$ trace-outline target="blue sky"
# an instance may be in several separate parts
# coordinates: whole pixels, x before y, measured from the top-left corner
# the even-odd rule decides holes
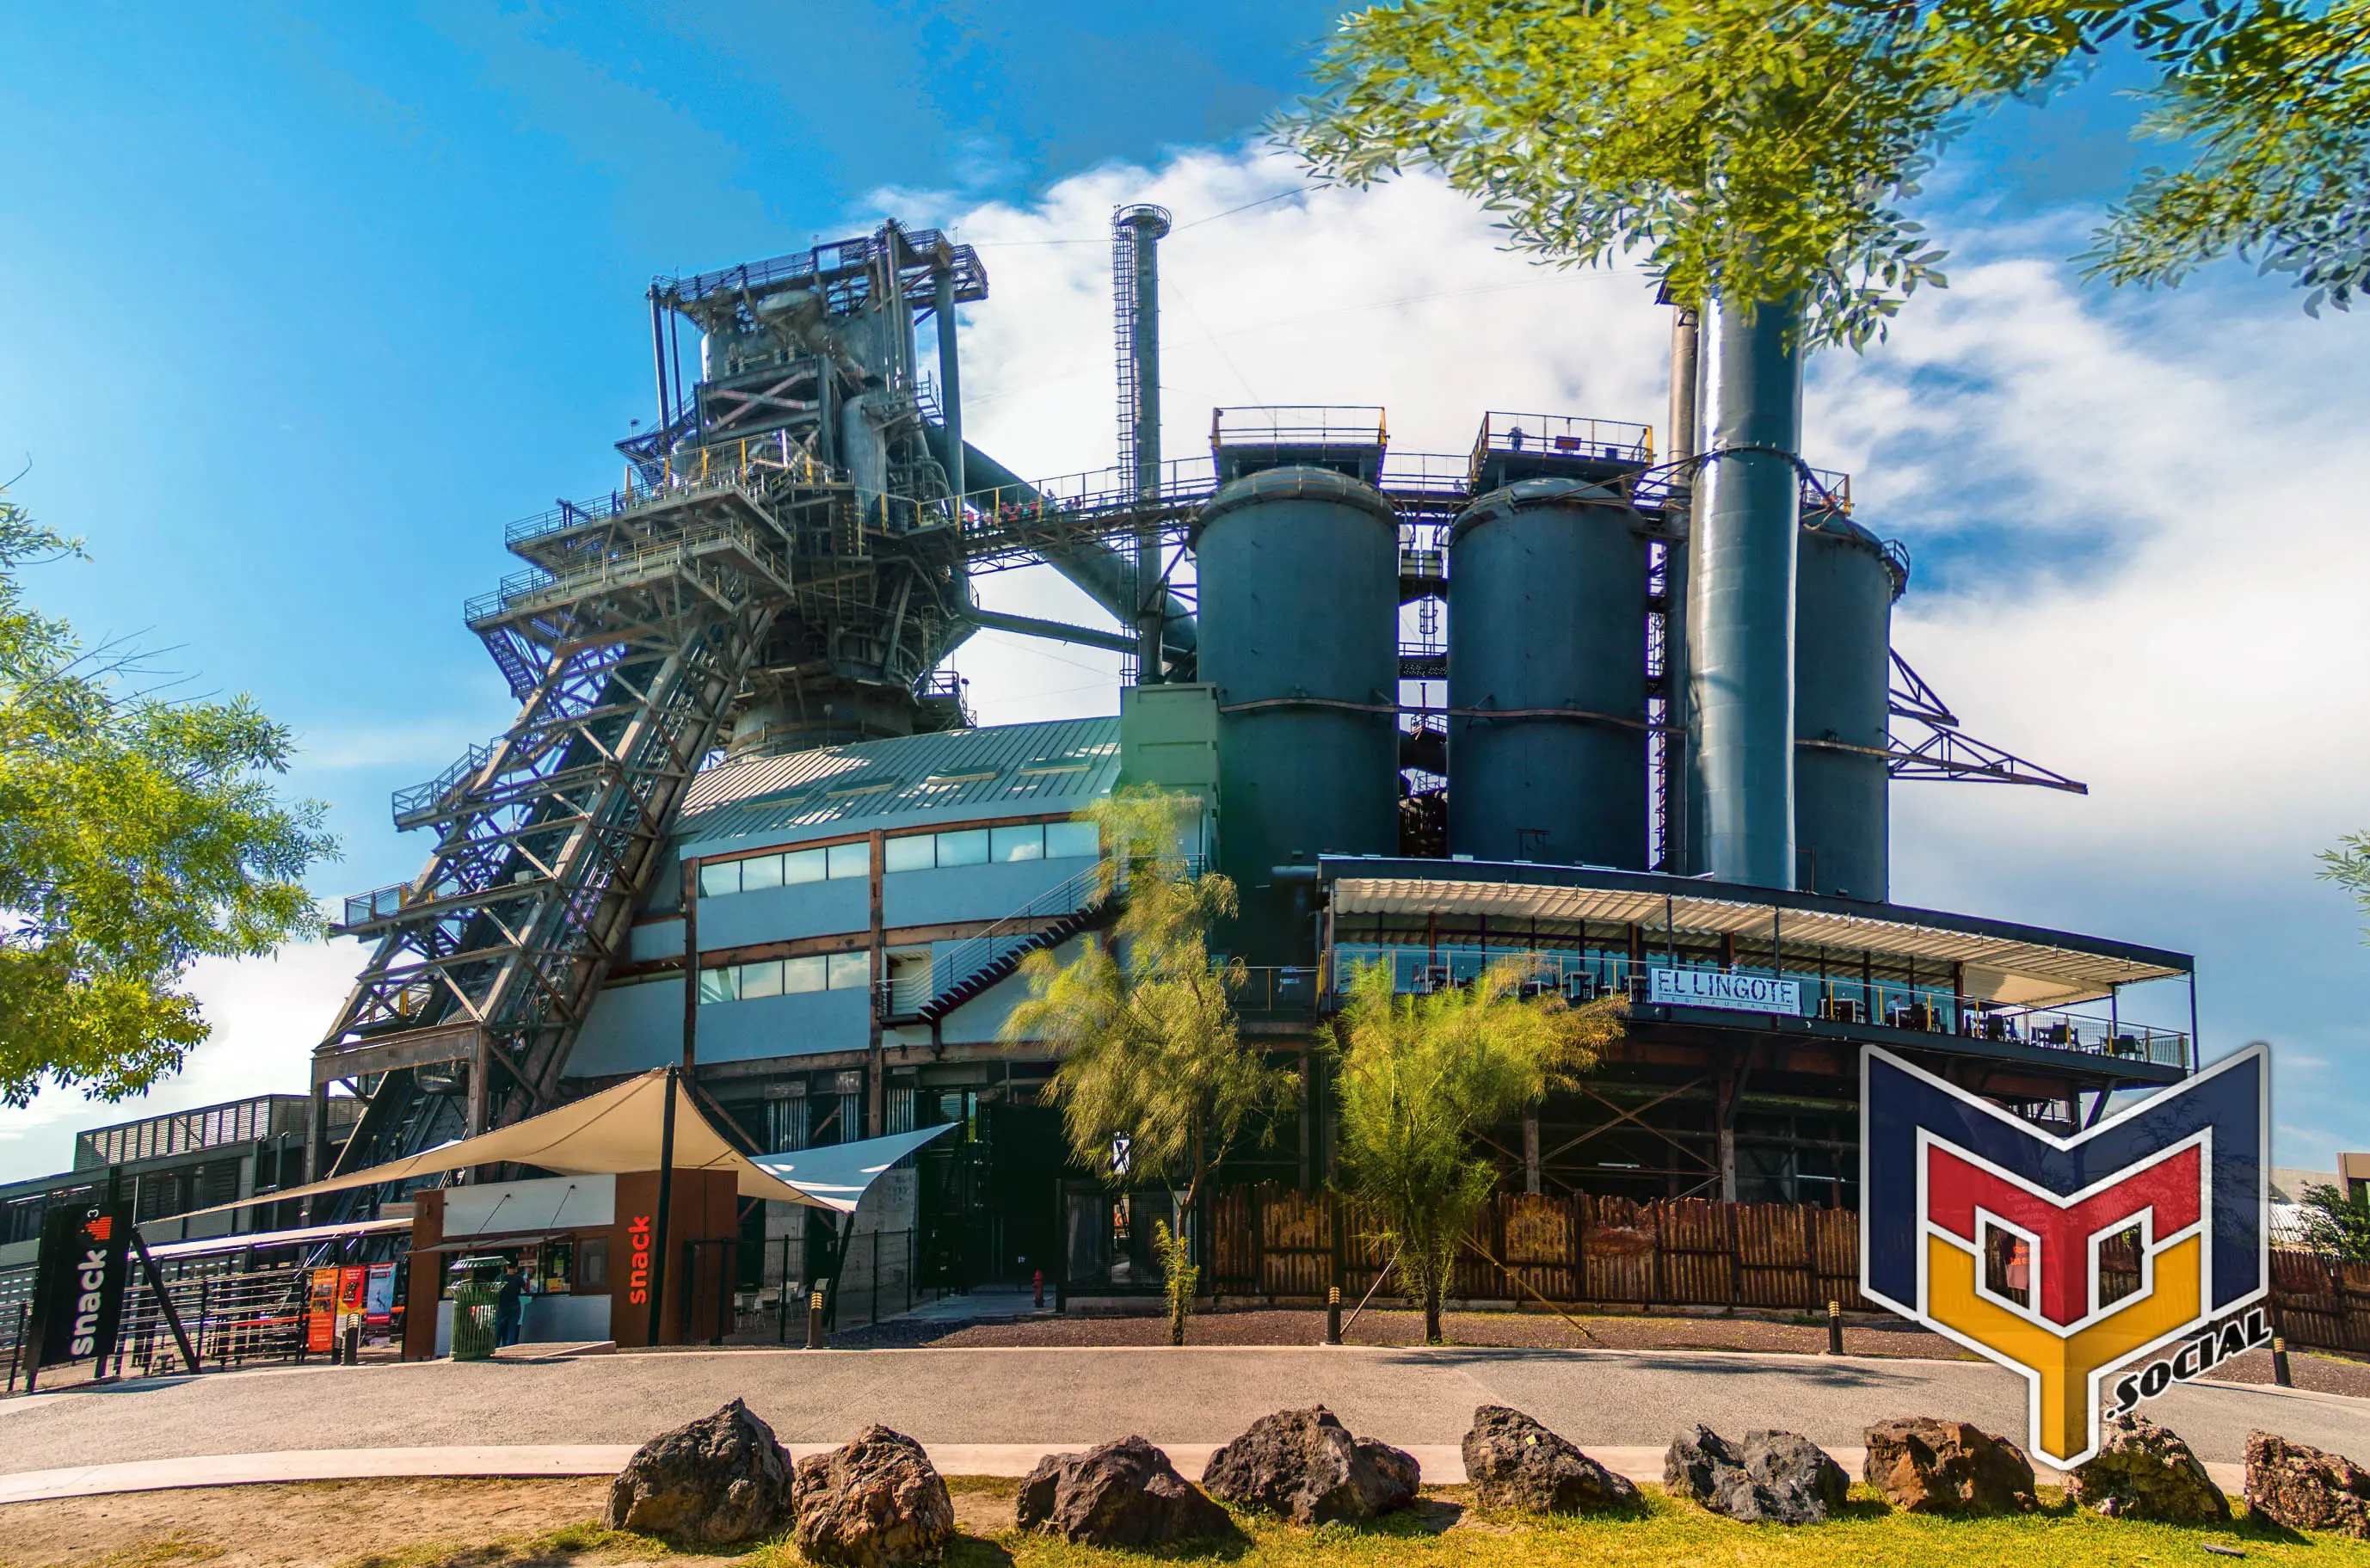
[[[500,524],[616,480],[611,443],[649,411],[646,280],[787,251],[897,216],[953,224],[987,256],[995,292],[973,314],[966,380],[991,442],[1024,471],[1071,472],[1110,460],[1101,223],[1110,201],[1150,194],[1189,220],[1293,188],[1290,169],[1257,153],[1257,123],[1293,94],[1335,7],[1293,1],[1093,6],[1006,4],[14,7],[0,18],[0,142],[17,152],[0,191],[0,474],[31,464],[12,496],[89,543],[93,563],[41,569],[35,594],[92,635],[132,634],[207,691],[252,691],[306,746],[296,786],[328,801],[348,857],[317,878],[324,896],[406,878],[425,849],[389,829],[385,799],[505,722],[511,704],[456,609],[505,571]],[[2151,155],[2130,141],[2129,71],[2113,64],[2043,112],[2011,107],[1961,138],[1927,199],[1959,286],[1910,310],[1886,349],[1817,368],[1811,426],[1919,556],[1900,638],[1983,734],[2102,784],[2088,802],[1923,785],[1899,795],[1899,897],[2158,942],[2202,954],[2209,1048],[2267,1034],[2287,1053],[2284,1159],[2370,1145],[2357,1071],[2364,959],[2344,899],[2311,881],[2310,848],[2370,819],[2361,791],[2363,647],[2318,600],[2233,596],[2251,567],[2311,591],[2364,560],[2309,532],[2359,498],[2347,431],[2364,426],[2364,336],[2350,318],[2307,324],[2284,292],[2226,267],[2179,296],[2110,298],[2063,266],[2102,202]],[[1292,198],[1173,240],[1168,275],[1172,446],[1186,445],[1213,401],[1380,401],[1437,449],[1457,443],[1481,407],[1531,405],[1659,419],[1661,320],[1633,274],[1550,277],[1501,254],[1467,204],[1420,181],[1363,200]],[[359,956],[345,944],[201,979],[223,1033],[159,1106],[302,1082],[299,1062]],[[1108,708],[1097,655],[979,638],[961,660],[989,718]],[[121,1114],[59,1096],[0,1120],[0,1177],[62,1165],[65,1127]],[[994,591],[1068,613],[1059,588],[1019,575]],[[2202,641],[2229,677],[2170,673]],[[2184,534],[2201,506],[2227,510],[2227,527]],[[2239,529],[2261,545],[2207,571]],[[2188,488],[2156,481],[2192,459],[2203,466]],[[2077,416],[2019,425],[2064,396]]]

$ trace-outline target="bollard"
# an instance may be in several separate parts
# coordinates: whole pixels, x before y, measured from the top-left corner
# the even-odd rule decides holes
[[[348,1317],[343,1340],[341,1360],[343,1365],[351,1367],[358,1366],[362,1322],[359,1315]]]
[[[807,1346],[810,1350],[825,1348],[824,1317],[824,1292],[819,1286],[810,1295]]]
[[[1342,1343],[1341,1333],[1341,1293],[1338,1285],[1329,1288],[1327,1313],[1327,1329],[1326,1343],[1329,1345],[1339,1345]]]
[[[2272,1355],[2274,1381],[2277,1386],[2284,1388],[2294,1387],[2284,1335],[2274,1335],[2272,1341]]]
[[[1043,1270],[1036,1270],[1033,1276],[1033,1309],[1041,1311],[1045,1305],[1044,1284]]]
[[[1840,1303],[1831,1299],[1827,1304],[1828,1339],[1827,1354],[1839,1356],[1844,1354],[1841,1311]]]

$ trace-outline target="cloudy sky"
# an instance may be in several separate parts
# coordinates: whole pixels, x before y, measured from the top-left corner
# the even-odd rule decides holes
[[[1106,222],[1115,201],[1158,200],[1179,224],[1164,251],[1166,445],[1192,451],[1215,404],[1383,403],[1398,450],[1458,452],[1490,407],[1662,421],[1668,320],[1636,271],[1547,272],[1508,252],[1472,205],[1421,177],[1363,195],[1307,191],[1256,129],[1292,93],[1333,8],[1299,0],[1089,8],[1023,0],[773,5],[283,6],[17,8],[0,25],[0,141],[25,151],[0,189],[0,466],[42,519],[88,538],[92,563],[40,568],[33,591],[91,635],[132,635],[213,692],[251,691],[303,738],[295,788],[329,802],[347,855],[316,879],[324,897],[409,876],[426,851],[388,826],[385,797],[502,726],[512,705],[457,607],[504,572],[500,524],[616,481],[612,442],[649,413],[646,280],[781,253],[897,218],[945,226],[982,248],[993,291],[964,320],[972,435],[1023,474],[1099,468],[1113,456]],[[2327,1168],[2334,1149],[2370,1147],[2362,1001],[2370,967],[2349,901],[2314,878],[2316,852],[2370,821],[2364,467],[2370,464],[2370,323],[2304,317],[2286,291],[2226,266],[2175,294],[2119,296],[2081,281],[2065,260],[2149,150],[2130,143],[2129,76],[2114,65],[2047,109],[2008,109],[1961,139],[1926,200],[1952,287],[1912,303],[1888,344],[1813,363],[1806,454],[1851,474],[1861,517],[1916,558],[1895,640],[1976,733],[2091,784],[2091,795],[1927,784],[1895,791],[1895,898],[2193,951],[2207,1055],[2262,1037],[2278,1047],[2280,1162]],[[0,1180],[63,1167],[74,1127],[305,1082],[304,1062],[361,957],[345,943],[196,974],[216,1031],[182,1078],[132,1108],[54,1093],[0,1118]],[[956,657],[987,722],[1113,710],[1109,659],[1088,650],[983,635]],[[1094,612],[1049,573],[991,578],[990,603],[1084,619]]]

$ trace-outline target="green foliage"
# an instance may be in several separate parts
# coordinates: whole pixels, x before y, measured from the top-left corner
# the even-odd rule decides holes
[[[2172,6],[2064,0],[1813,0],[1774,5],[1766,0],[1399,0],[1345,17],[1316,71],[1326,91],[1277,126],[1319,179],[1363,187],[1417,166],[1433,169],[1497,214],[1517,246],[1567,266],[1609,262],[1635,249],[1672,299],[1697,306],[1715,295],[1744,305],[1803,296],[1809,341],[1865,345],[1919,286],[1943,286],[1942,255],[1895,203],[1916,194],[1935,146],[1974,109],[2009,96],[2040,93],[2070,55],[2118,32],[2161,43],[2180,30]]]
[[[2167,69],[2143,132],[2186,144],[2192,158],[2179,170],[2150,169],[2104,228],[2087,259],[2092,273],[2120,283],[2177,285],[2197,266],[2232,253],[2256,260],[2263,271],[2291,273],[2314,315],[2323,302],[2347,309],[2355,292],[2370,287],[2370,0],[2255,0],[2226,8],[2165,59]]]
[[[2306,1241],[2310,1250],[2324,1256],[2359,1264],[2370,1264],[2370,1190],[2352,1196],[2331,1185],[2316,1185],[2306,1187],[2300,1205]]]
[[[1041,949],[1022,964],[1030,993],[1008,1016],[1001,1037],[1008,1047],[1051,1047],[1060,1062],[1046,1094],[1062,1110],[1067,1143],[1078,1164],[1109,1173],[1114,1139],[1129,1139],[1131,1178],[1163,1183],[1177,1191],[1180,1232],[1211,1172],[1258,1116],[1283,1102],[1291,1080],[1240,1038],[1231,998],[1246,978],[1240,959],[1213,965],[1207,944],[1211,928],[1237,911],[1236,889],[1227,876],[1197,871],[1179,850],[1178,819],[1191,803],[1157,789],[1131,787],[1098,803],[1086,814],[1103,830],[1105,890],[1125,899],[1109,943],[1092,943],[1070,963]]]
[[[2319,879],[2336,883],[2347,888],[2366,914],[2370,914],[2370,833],[2355,833],[2343,838],[2337,848],[2322,852],[2319,856],[2324,867],[2318,875]],[[2370,944],[2370,928],[2365,928],[2364,941]]]
[[[17,569],[29,563],[80,556],[79,544],[35,523],[20,507],[0,500],[0,1101],[22,1106],[48,1082],[110,1099],[139,1092],[178,1067],[209,1027],[180,983],[196,958],[266,955],[286,939],[317,933],[322,922],[300,879],[310,865],[336,853],[318,802],[282,802],[271,785],[293,754],[290,735],[243,695],[224,701],[171,701],[132,685],[141,672],[130,657],[111,649],[83,650],[65,622],[40,614],[26,602]]]
[[[1191,1237],[1173,1230],[1166,1221],[1156,1221],[1155,1250],[1162,1269],[1165,1296],[1168,1310],[1173,1345],[1184,1345],[1192,1302],[1198,1288],[1200,1266],[1193,1262]]]
[[[1332,1031],[1340,1155],[1348,1190],[1379,1220],[1401,1288],[1423,1306],[1427,1342],[1439,1343],[1441,1300],[1472,1221],[1497,1185],[1498,1168],[1475,1150],[1474,1136],[1515,1116],[1571,1074],[1585,1070],[1620,1033],[1619,1001],[1611,1000],[1572,1010],[1557,995],[1522,1001],[1518,989],[1529,967],[1518,956],[1493,965],[1471,987],[1418,997],[1395,994],[1387,966],[1367,965],[1355,973]]]

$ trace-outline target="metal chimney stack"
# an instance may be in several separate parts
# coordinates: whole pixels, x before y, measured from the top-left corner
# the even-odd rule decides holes
[[[1112,235],[1114,307],[1117,334],[1120,468],[1130,476],[1139,499],[1156,499],[1161,485],[1157,241],[1170,232],[1171,215],[1159,206],[1138,204],[1114,210]],[[1167,595],[1162,579],[1158,523],[1145,516],[1135,529],[1133,598],[1138,641],[1135,661],[1139,683],[1159,683],[1163,677],[1162,649]]]

